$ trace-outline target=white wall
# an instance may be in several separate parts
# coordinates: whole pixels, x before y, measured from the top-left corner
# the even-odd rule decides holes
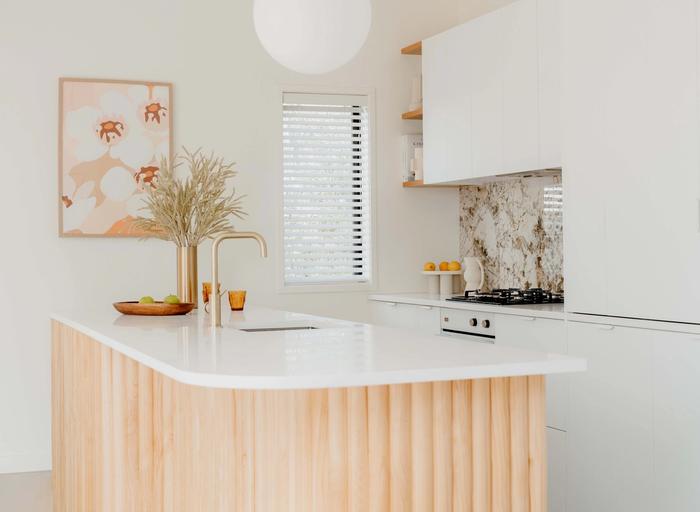
[[[61,76],[162,80],[174,83],[175,144],[209,148],[239,163],[238,190],[248,195],[249,220],[237,224],[237,228],[258,230],[274,245],[278,215],[274,192],[280,174],[275,150],[279,147],[279,84],[308,84],[374,87],[376,92],[376,162],[378,291],[420,290],[425,284],[417,271],[424,260],[453,259],[458,253],[457,190],[405,190],[400,187],[399,134],[417,131],[419,126],[398,119],[408,103],[409,79],[418,70],[418,59],[398,55],[398,48],[456,24],[464,14],[464,0],[374,0],[374,20],[369,40],[355,61],[332,74],[312,78],[284,70],[268,57],[258,42],[252,27],[252,0],[219,1],[123,0],[115,4],[85,0],[4,3],[0,20],[0,172],[2,177],[0,275],[0,473],[49,468],[50,462],[49,311],[76,306],[110,307],[112,301],[146,295],[162,296],[174,290],[174,249],[164,242],[108,239],[59,239],[57,235],[57,78]],[[275,290],[275,260],[259,260],[254,243],[234,242],[224,248],[224,285],[248,288],[251,301],[295,310],[363,320],[367,317],[366,293],[281,295]],[[207,246],[200,253],[202,279],[209,275]]]
[[[515,0],[458,0],[458,18],[459,24],[492,11],[514,2]]]

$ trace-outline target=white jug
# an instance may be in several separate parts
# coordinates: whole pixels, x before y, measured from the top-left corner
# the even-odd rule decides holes
[[[482,289],[484,285],[485,274],[483,265],[478,257],[465,257],[463,260],[464,278],[466,283],[465,291],[473,291]]]

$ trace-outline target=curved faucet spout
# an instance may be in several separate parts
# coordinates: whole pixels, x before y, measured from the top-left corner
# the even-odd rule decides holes
[[[261,257],[267,258],[267,245],[264,239],[260,234],[253,232],[228,232],[220,235],[215,238],[212,245],[212,272],[210,302],[211,326],[214,328],[222,326],[221,317],[221,297],[218,292],[219,288],[219,271],[218,267],[219,259],[219,247],[224,240],[233,239],[253,239],[257,241],[260,247]]]

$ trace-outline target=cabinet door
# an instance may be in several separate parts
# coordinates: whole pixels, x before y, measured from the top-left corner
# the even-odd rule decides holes
[[[628,80],[633,78],[638,92],[631,94],[636,103],[629,105],[622,120],[626,133],[618,149],[619,155],[624,158],[605,185],[609,195],[606,210],[609,280],[609,315],[692,322],[700,322],[700,264],[700,248],[698,188],[700,140],[698,128],[697,49],[696,0],[666,0],[666,2],[644,2],[645,26],[640,50],[643,67],[627,74]]]
[[[415,328],[421,332],[432,334],[440,334],[441,329],[440,326],[440,311],[438,307],[421,305],[422,306],[414,306],[414,322]]]
[[[394,302],[387,302],[374,301],[370,302],[372,322],[373,324],[391,327],[407,328],[411,327],[412,318],[411,311],[405,305]]]
[[[471,87],[473,76],[470,60],[470,52],[474,44],[474,36],[468,24],[452,28],[450,68],[447,88],[449,90],[451,113],[444,128],[447,132],[448,142],[447,154],[448,162],[448,173],[445,181],[463,180],[472,176],[473,172],[472,163],[472,157],[473,151],[471,143],[473,126],[471,122],[472,114],[472,104]]]
[[[498,173],[508,173],[539,169],[538,82],[537,0],[520,0],[502,9],[503,38],[503,140],[503,165]]]
[[[548,512],[565,512],[566,508],[566,484],[567,480],[566,467],[566,439],[567,433],[553,428],[548,427],[546,435],[547,439],[548,484]]]
[[[473,46],[469,48],[471,80],[470,86],[471,98],[471,120],[472,176],[479,177],[493,175],[503,170],[503,67],[504,57],[503,8],[489,14],[475,19],[468,23],[470,31],[473,35]]]
[[[439,334],[440,330],[440,323],[439,308],[428,306],[405,304],[393,302],[371,301],[370,305],[372,322],[377,325],[418,330],[427,334]]]
[[[567,322],[569,354],[587,358],[588,371],[570,375],[570,401],[567,437],[567,512],[609,511],[614,512],[650,512],[658,510],[653,503],[653,489],[654,485],[652,456],[653,450],[652,427],[652,340],[649,331],[574,322]]]
[[[568,310],[631,317],[694,322],[700,321],[700,264],[698,195],[699,157],[696,0],[670,0],[662,2],[638,2],[634,0],[566,0],[564,6],[564,89],[565,151],[564,155],[565,251]]]
[[[694,512],[700,509],[700,337],[690,335],[656,332],[654,336],[653,354],[654,376],[654,467],[655,471],[654,490],[655,511],[667,510],[677,512]]]
[[[561,0],[537,0],[538,82],[539,146],[539,168],[558,168],[562,166],[561,143],[561,29],[560,6]]]
[[[424,41],[423,45],[424,147],[424,182],[429,183],[437,183],[454,181],[468,178],[471,174],[470,125],[469,67],[467,60],[467,52],[471,45],[468,25],[462,25]]]
[[[447,140],[444,128],[447,119],[451,114],[448,91],[449,83],[447,72],[449,68],[449,50],[447,42],[449,38],[446,34],[439,34],[424,41],[422,46],[423,102],[424,115],[423,126],[424,150],[424,182],[429,183],[443,182],[448,173],[447,164]]]
[[[605,214],[609,176],[620,165],[612,149],[623,136],[624,129],[620,127],[622,113],[615,104],[615,97],[622,96],[628,89],[633,97],[636,91],[623,77],[626,69],[637,63],[631,57],[634,53],[634,46],[642,44],[638,36],[629,42],[620,37],[620,29],[627,24],[620,22],[620,16],[629,11],[631,25],[638,20],[639,9],[634,8],[635,0],[562,0],[562,28],[565,52],[562,62],[562,89],[565,93],[562,104],[563,140],[563,160],[564,228],[564,248],[566,299],[566,311],[607,314],[608,308]],[[621,69],[620,77],[612,79],[616,69]],[[607,3],[609,11],[602,17]],[[595,26],[595,37],[590,33]]]
[[[527,350],[563,354],[567,353],[566,330],[565,321],[512,315],[497,315],[495,320],[496,332],[496,341],[497,345],[510,346]],[[567,430],[568,375],[555,375],[547,375],[546,382],[547,416],[547,426],[563,430]]]

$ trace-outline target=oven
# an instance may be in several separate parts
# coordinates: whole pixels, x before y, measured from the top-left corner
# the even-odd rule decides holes
[[[440,313],[441,331],[441,335],[451,337],[463,339],[466,341],[472,341],[486,343],[495,343],[495,335],[494,314],[467,310],[458,310],[441,308]]]

